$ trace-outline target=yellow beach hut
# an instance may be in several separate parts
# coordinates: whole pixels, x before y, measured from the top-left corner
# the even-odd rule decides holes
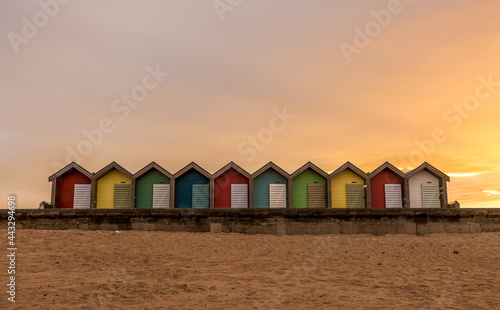
[[[94,204],[96,208],[131,208],[131,183],[133,175],[131,173],[115,162],[112,162],[94,175],[95,195]]]
[[[330,174],[331,196],[332,208],[366,208],[366,195],[365,186],[368,178],[367,174],[349,162],[346,163]]]

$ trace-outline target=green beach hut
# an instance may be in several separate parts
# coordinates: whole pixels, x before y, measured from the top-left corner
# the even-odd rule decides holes
[[[135,195],[133,200],[135,208],[170,208],[173,204],[173,175],[170,173],[155,162],[152,162],[134,174],[133,183],[134,193]]]
[[[292,189],[292,204],[293,208],[325,208],[330,205],[330,194],[329,187],[330,189],[329,175],[324,171],[309,161],[291,175]]]

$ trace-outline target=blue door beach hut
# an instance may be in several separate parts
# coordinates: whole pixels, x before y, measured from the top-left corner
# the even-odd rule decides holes
[[[174,202],[175,208],[210,208],[210,192],[211,174],[197,164],[192,162],[174,174],[175,189]]]

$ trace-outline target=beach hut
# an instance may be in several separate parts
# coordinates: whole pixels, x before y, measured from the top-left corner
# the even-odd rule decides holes
[[[212,187],[211,185],[213,202],[212,204],[214,208],[249,208],[249,200],[250,174],[232,161],[218,171],[212,176]]]
[[[254,208],[287,208],[289,200],[288,195],[290,191],[289,186],[291,183],[289,174],[281,168],[272,162],[270,162],[252,174],[253,207]]]
[[[174,202],[175,208],[210,208],[210,185],[212,177],[208,172],[195,163],[192,162],[180,170],[174,175],[175,189]]]
[[[64,208],[89,209],[91,205],[91,193],[92,173],[91,173],[76,163],[72,162],[60,170],[49,177],[49,182],[52,182],[52,186],[51,203],[54,208]]]
[[[152,162],[140,170],[135,174],[132,182],[133,192],[134,196],[132,200],[134,204],[132,207],[139,208],[168,208],[172,205],[173,177],[171,173],[170,173],[155,162]]]
[[[368,178],[367,174],[348,161],[336,170],[330,174],[331,194],[332,208],[366,208],[365,191],[365,187]]]
[[[439,208],[447,206],[448,199],[447,196],[447,183],[451,179],[447,175],[425,161],[424,163],[417,168],[406,173],[408,181],[410,204],[410,208]]]
[[[112,162],[94,175],[94,203],[96,208],[131,208],[131,183],[133,175],[121,166],[115,162]]]
[[[292,189],[292,206],[295,208],[325,208],[330,204],[329,193],[326,188],[329,188],[329,177],[327,173],[309,161],[291,175]]]
[[[406,207],[406,175],[400,170],[388,162],[387,161],[368,175],[369,183],[368,188],[370,199],[370,208],[401,208]]]

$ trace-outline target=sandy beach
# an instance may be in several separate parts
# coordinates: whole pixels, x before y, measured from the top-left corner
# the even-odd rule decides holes
[[[0,309],[25,309],[370,309],[496,309],[500,304],[500,233],[432,235],[425,236],[395,235],[376,236],[359,235],[292,236],[122,231],[68,231],[17,230],[16,304],[8,302],[6,293],[1,294]],[[4,258],[4,264],[7,270],[8,261]],[[8,283],[4,272],[3,282]]]

